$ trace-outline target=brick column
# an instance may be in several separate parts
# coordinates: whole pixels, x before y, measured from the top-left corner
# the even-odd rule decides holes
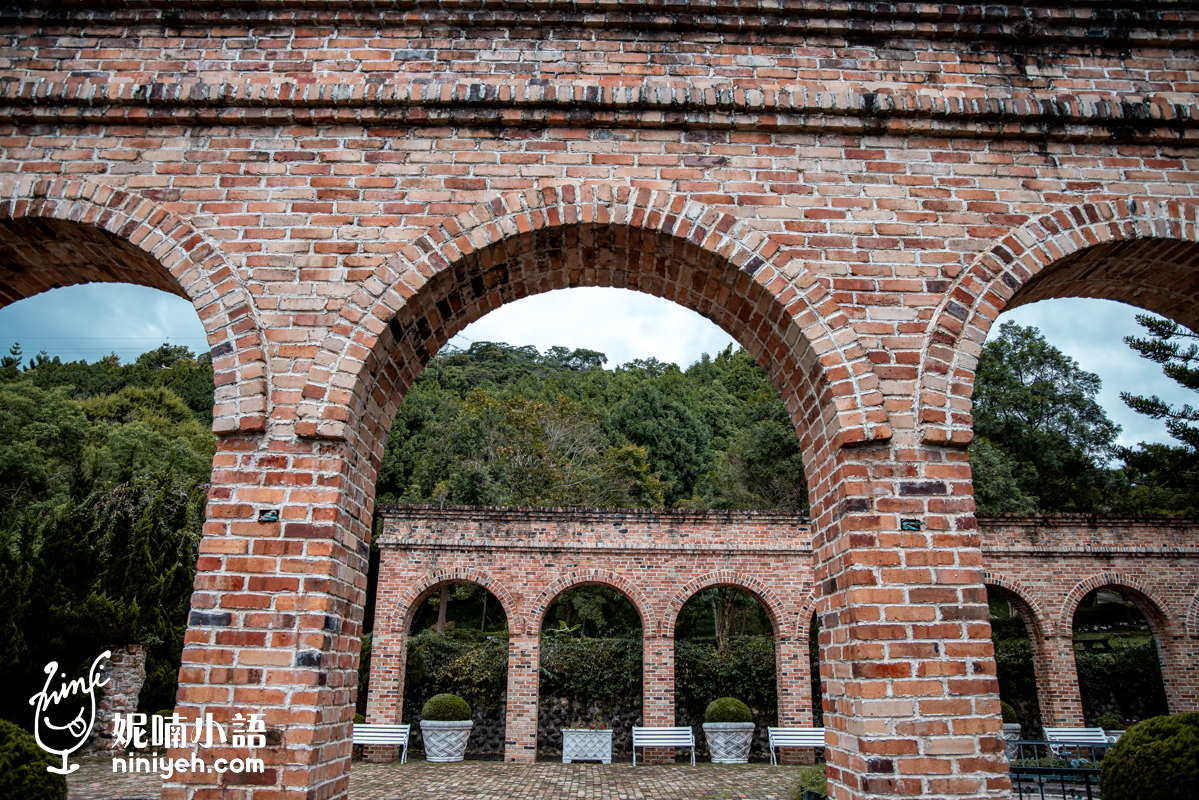
[[[264,772],[180,774],[162,787],[162,800],[269,797],[273,800],[337,799],[346,797],[369,538],[369,512],[352,506],[353,493],[343,489],[360,477],[341,444],[250,436],[229,436],[218,440],[177,696],[177,711],[190,720],[210,712],[214,719],[231,724],[234,714],[264,713],[266,746],[255,751],[227,746],[200,752],[210,765],[215,758],[261,758]],[[279,510],[279,521],[259,522],[261,510]],[[190,749],[168,751],[172,758],[189,758]]]
[[[1084,725],[1083,712],[1072,638],[1055,636],[1045,638],[1042,646],[1034,649],[1034,654],[1040,653],[1035,670],[1038,687],[1038,699],[1043,725],[1058,727],[1076,727]]]
[[[800,641],[793,637],[775,637],[778,710],[778,725],[784,727],[811,727],[813,723],[809,645],[807,640]],[[781,751],[782,763],[814,763],[815,753],[814,749],[786,748]]]
[[[674,636],[656,636],[645,634],[643,638],[643,726],[672,726],[676,725],[675,710],[675,679]],[[643,753],[646,764],[673,763],[676,750],[672,748],[644,748]]]
[[[368,723],[383,724],[398,724],[402,722],[402,715],[404,694],[407,638],[404,631],[391,631],[381,629],[381,619],[372,636],[370,674],[366,718]],[[399,758],[400,749],[396,746],[376,745],[363,745],[363,760],[374,762],[394,761]],[[383,571],[381,569],[380,596]]]
[[[1160,665],[1162,673],[1169,712],[1173,714],[1199,711],[1199,638],[1163,635],[1157,637]]]
[[[505,761],[530,763],[535,762],[537,743],[539,685],[539,636],[520,633],[514,631],[509,640],[508,671],[505,741]]]
[[[829,488],[813,505],[817,581],[821,588],[821,643],[829,668],[824,685],[824,716],[831,746],[827,751],[830,792],[836,800],[917,797],[1006,797],[1010,791],[981,562],[966,456],[962,451],[909,448],[897,443],[866,445],[834,452],[819,473]],[[919,521],[919,530],[901,531],[901,518]]]

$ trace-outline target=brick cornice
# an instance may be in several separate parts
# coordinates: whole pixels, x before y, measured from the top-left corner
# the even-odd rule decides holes
[[[423,125],[501,125],[513,127],[577,127],[718,129],[1015,139],[1044,141],[1151,142],[1189,148],[1199,144],[1199,116],[1193,104],[1157,98],[1083,98],[1072,95],[978,93],[970,97],[910,93],[830,92],[802,86],[749,90],[728,85],[666,82],[621,87],[579,81],[529,82],[440,81],[342,82],[308,83],[270,77],[238,84],[199,82],[94,82],[78,79],[25,79],[0,76],[0,121],[16,123],[115,124],[190,124],[249,125],[304,123],[398,126]]]
[[[165,25],[198,24],[219,15],[220,21],[257,20],[264,14],[295,24],[369,20],[391,25],[475,27],[563,27],[676,31],[709,31],[778,36],[822,36],[875,43],[889,38],[994,40],[1023,45],[1074,43],[1093,45],[1097,40],[1193,42],[1199,19],[1191,4],[1175,0],[1131,4],[1120,0],[1094,0],[1084,3],[1042,0],[1034,8],[1022,3],[952,4],[786,0],[643,0],[615,3],[605,0],[251,0],[225,0],[218,5],[210,0],[56,0],[40,3],[25,1],[24,7],[9,10],[11,18],[69,25],[63,14],[96,14]]]

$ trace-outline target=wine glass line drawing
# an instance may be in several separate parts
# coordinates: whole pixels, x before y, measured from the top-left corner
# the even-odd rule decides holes
[[[111,657],[111,651],[106,650],[93,661],[86,679],[77,678],[67,682],[65,673],[59,673],[63,681],[59,690],[50,690],[59,666],[57,661],[49,662],[44,669],[47,677],[43,690],[31,697],[29,701],[35,708],[34,735],[37,745],[46,752],[62,758],[62,766],[47,766],[48,772],[66,775],[78,770],[79,764],[68,764],[68,756],[84,745],[90,736],[95,721],[97,701],[95,690],[108,684],[109,677],[98,678],[102,662]],[[88,703],[79,709],[75,717],[64,724],[53,723],[48,712],[70,697],[84,694],[88,695]],[[42,740],[42,730],[67,732],[75,744],[67,749],[55,749],[47,746]],[[90,704],[90,715],[85,724],[85,712]]]

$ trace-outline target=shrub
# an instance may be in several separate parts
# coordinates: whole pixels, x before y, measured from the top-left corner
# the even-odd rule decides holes
[[[464,721],[472,719],[469,705],[461,698],[452,694],[438,694],[429,699],[422,708],[422,720],[431,721]]]
[[[798,778],[792,789],[792,800],[803,800],[805,792],[814,792],[822,796],[827,796],[827,784],[826,765],[822,763],[798,767]]]
[[[24,800],[67,800],[67,788],[65,776],[47,772],[47,766],[60,766],[60,761],[39,748],[33,736],[9,721],[0,719],[0,798],[20,798]]]
[[[742,723],[753,722],[752,712],[746,704],[739,700],[729,697],[724,697],[711,702],[705,710],[704,719],[705,723]]]
[[[1095,721],[1096,726],[1106,730],[1123,729],[1123,722],[1120,716],[1111,712],[1105,712],[1097,717]]]
[[[354,724],[366,724],[366,719],[364,715],[357,712],[354,717]]]
[[[1005,701],[1001,701],[1001,709],[1002,719],[1004,724],[1013,724],[1018,722],[1017,713],[1014,707]]]
[[[1100,781],[1104,800],[1199,800],[1199,712],[1151,718],[1130,728],[1111,749],[1102,761]]]

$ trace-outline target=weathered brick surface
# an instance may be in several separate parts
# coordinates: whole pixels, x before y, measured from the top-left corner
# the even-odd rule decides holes
[[[507,761],[534,760],[537,693],[536,639],[546,610],[564,590],[592,582],[621,590],[641,615],[645,640],[643,683],[646,724],[674,725],[673,634],[678,613],[693,594],[714,585],[738,586],[756,596],[773,623],[778,659],[779,725],[812,725],[807,636],[816,609],[813,588],[815,569],[807,518],[766,512],[674,512],[576,509],[437,508],[426,506],[384,506],[370,690],[367,721],[393,724],[402,718],[405,650],[413,611],[447,581],[468,581],[486,587],[503,605],[514,641],[510,657],[510,684],[520,689],[508,697]],[[1118,587],[1134,597],[1148,619],[1159,647],[1169,707],[1174,712],[1199,709],[1199,631],[1192,628],[1199,609],[1199,521],[1193,518],[1055,515],[1039,517],[996,517],[981,520],[984,583],[1012,599],[1027,620],[1033,640],[1040,704],[1047,724],[1081,725],[1083,721],[1072,639],[1073,611],[1088,592],[1103,586]],[[933,689],[939,680],[959,683],[968,679],[962,665],[940,660],[853,665],[854,670],[884,674],[900,684]],[[912,625],[911,648],[951,647],[931,610],[915,607],[896,592],[896,601],[883,607],[883,620]],[[985,609],[940,607],[940,620],[964,617],[984,624]],[[895,740],[886,741],[877,755],[895,755]],[[952,590],[931,588],[921,591],[951,598]],[[380,748],[378,758],[395,758],[395,753]]]
[[[836,797],[997,796],[1007,792],[983,607],[982,564],[966,458],[973,365],[990,323],[1009,304],[1065,294],[1121,298],[1195,324],[1197,22],[1199,14],[1184,3],[909,5],[712,0],[702,3],[437,0],[403,5],[366,0],[341,10],[296,2],[203,7],[166,1],[50,2],[0,8],[0,301],[83,280],[130,280],[191,297],[208,332],[217,372],[216,430],[221,434],[179,699],[186,713],[268,709],[271,771],[259,786],[170,785],[165,797],[340,797],[344,792],[373,488],[393,410],[429,355],[469,321],[506,302],[553,288],[601,284],[650,292],[704,312],[745,344],[779,387],[804,447],[813,511],[814,583],[824,617],[831,774]],[[870,772],[872,741],[914,736],[887,773]],[[961,672],[929,682],[893,678],[879,663]],[[280,524],[257,524],[262,508],[281,508]],[[920,532],[898,533],[900,517],[922,520]],[[946,646],[918,644],[934,632]]]

